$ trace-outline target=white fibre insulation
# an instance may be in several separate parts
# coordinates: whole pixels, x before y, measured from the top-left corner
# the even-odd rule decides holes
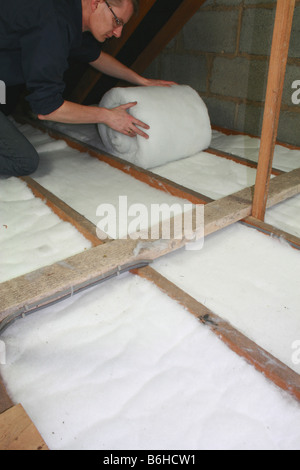
[[[102,99],[99,106],[111,109],[127,103],[137,102],[136,106],[130,108],[129,113],[141,121],[150,126],[150,130],[144,130],[149,136],[149,140],[139,135],[132,137],[117,132],[103,124],[98,125],[99,133],[107,151],[134,164],[146,169],[155,167],[193,155],[202,150],[206,149],[210,144],[212,132],[208,112],[205,104],[197,92],[187,85],[176,85],[171,87],[144,87],[114,88],[107,92]]]
[[[1,333],[0,339],[5,346],[7,360],[0,367],[1,376],[13,401],[22,404],[51,450],[154,450],[258,450],[300,450],[300,403],[280,389],[230,349],[207,327],[150,282],[132,274],[125,274],[15,322]],[[181,250],[155,261],[152,267],[227,321],[295,372],[300,374],[300,253],[281,240],[274,239],[238,223],[206,238],[200,251]],[[69,224],[58,220],[43,202],[35,198],[24,182],[14,178],[0,178],[0,270],[2,282],[23,274],[31,276],[34,270],[91,247]],[[135,180],[129,176],[28,126],[18,126],[40,152],[41,164],[33,178],[96,224],[98,205],[103,202],[117,204],[119,195],[127,195],[129,203],[140,202],[148,206],[154,202],[178,203],[178,199]],[[157,167],[154,171],[216,198],[254,183],[255,170],[231,161],[201,152],[189,158]],[[299,195],[267,211],[267,216],[276,226],[289,228],[299,234]],[[288,151],[275,160],[290,169],[298,167],[300,152]],[[71,127],[71,133],[80,130],[82,136],[90,135],[96,143],[95,127]],[[216,133],[214,138],[229,151],[235,139]],[[248,153],[254,152],[253,140],[239,139],[236,146]],[[196,168],[200,178],[195,178]]]

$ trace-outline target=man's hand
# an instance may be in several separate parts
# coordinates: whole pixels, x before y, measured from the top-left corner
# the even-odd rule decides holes
[[[81,105],[67,101],[65,101],[62,106],[53,112],[47,115],[43,115],[39,114],[38,117],[41,120],[46,120],[64,123],[77,124],[81,123],[90,124],[88,123],[104,124],[117,131],[134,138],[137,134],[148,140],[149,136],[139,128],[147,130],[150,126],[135,118],[126,111],[135,106],[138,102],[127,103],[112,109],[93,106],[87,106]]]
[[[170,81],[161,80],[149,79],[144,79],[144,81],[143,85],[146,86],[160,86],[169,87],[175,85],[177,85],[177,83]]]
[[[137,102],[131,102],[108,110],[108,118],[106,118],[105,124],[111,128],[125,135],[132,137],[136,136],[137,134],[148,140],[149,136],[141,130],[140,127],[146,130],[151,128],[148,125],[130,115],[127,110],[135,106],[136,106]]]

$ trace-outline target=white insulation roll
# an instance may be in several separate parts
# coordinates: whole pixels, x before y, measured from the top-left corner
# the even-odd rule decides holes
[[[143,87],[113,88],[103,96],[99,106],[110,109],[127,103],[137,101],[137,105],[128,111],[136,118],[150,126],[150,130],[142,130],[149,135],[149,140],[140,136],[130,137],[115,131],[103,124],[98,125],[100,136],[108,152],[129,162],[146,169],[160,166],[170,162],[191,156],[209,147],[212,135],[210,121],[206,105],[195,90],[188,86],[182,85],[177,85],[170,87]]]

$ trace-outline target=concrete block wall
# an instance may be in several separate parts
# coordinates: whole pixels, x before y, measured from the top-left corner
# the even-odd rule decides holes
[[[207,0],[193,17],[163,51],[146,72],[147,76],[174,80],[182,84],[188,84],[198,91],[207,104],[212,124],[260,136],[262,123],[269,62],[276,7],[276,0]],[[300,146],[300,0],[296,0],[296,5],[286,75],[278,134],[278,140]]]

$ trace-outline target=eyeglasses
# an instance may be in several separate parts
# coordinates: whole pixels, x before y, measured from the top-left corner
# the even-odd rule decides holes
[[[124,27],[124,23],[123,20],[119,19],[116,14],[115,14],[113,10],[106,0],[104,0],[105,2],[105,3],[110,10],[114,18],[113,17],[114,23],[114,27],[116,28],[120,27]]]

